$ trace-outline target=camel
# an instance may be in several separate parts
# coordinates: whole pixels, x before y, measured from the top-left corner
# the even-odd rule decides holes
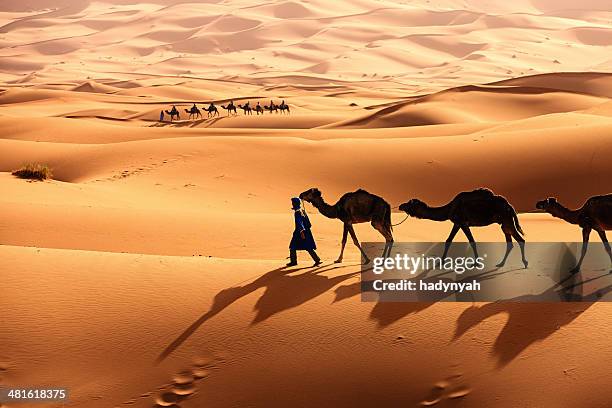
[[[237,114],[237,109],[232,100],[230,102],[227,106],[223,105],[221,105],[222,108],[228,111],[228,116],[233,112],[236,116]]]
[[[595,196],[589,198],[581,208],[574,210],[570,210],[562,205],[554,198],[549,198],[536,203],[536,208],[543,210],[549,213],[553,216],[564,220],[572,224],[578,225],[582,228],[583,242],[580,259],[575,267],[569,271],[574,274],[580,271],[581,265],[586,254],[588,247],[590,233],[594,229],[599,235],[609,256],[612,264],[612,251],[606,235],[606,230],[612,230],[612,193],[607,195]]]
[[[283,100],[280,105],[277,106],[280,112],[281,113],[285,113],[285,111],[288,113],[290,113],[290,109],[288,105],[286,104],[284,100]]]
[[[204,110],[207,112],[207,116],[210,118],[212,116],[219,116],[219,113],[217,108],[212,102],[207,109]]]
[[[185,109],[185,112],[189,114],[189,118],[190,120],[193,116],[195,119],[203,117],[202,116],[201,111],[195,105],[189,109]]]
[[[431,207],[422,201],[414,199],[400,205],[399,209],[413,217],[438,221],[450,220],[454,224],[450,234],[446,240],[444,253],[441,259],[445,259],[451,244],[460,228],[467,237],[474,252],[475,257],[478,258],[476,243],[470,230],[470,226],[485,226],[495,223],[499,223],[507,241],[506,252],[501,262],[496,267],[503,267],[513,247],[512,236],[518,243],[521,250],[523,264],[527,269],[528,263],[525,257],[525,241],[523,237],[524,233],[521,228],[516,212],[509,202],[503,197],[495,194],[490,190],[481,188],[473,191],[463,192],[454,197],[452,201],[442,207]]]
[[[275,105],[273,101],[271,99],[269,106],[264,106],[264,109],[267,110],[271,113],[273,112],[277,113],[278,111],[278,105]]]
[[[347,234],[350,234],[355,245],[360,251],[365,260],[365,264],[369,264],[370,260],[362,248],[354,231],[353,224],[368,222],[378,231],[382,234],[386,242],[382,257],[389,257],[393,243],[391,219],[391,207],[384,199],[361,189],[344,194],[337,203],[332,205],[325,203],[321,193],[317,188],[312,188],[301,193],[298,198],[310,203],[323,215],[329,218],[342,220],[344,226],[341,250],[338,259],[334,262],[338,263],[342,262],[344,250],[347,240]]]
[[[238,108],[242,109],[244,113],[244,115],[252,115],[252,109],[249,102],[248,102],[244,105],[242,105],[238,104]]]
[[[258,114],[256,115],[264,114],[264,110],[259,103],[255,106],[256,107],[252,109]]]
[[[174,118],[175,115],[178,121],[179,119],[180,121],[180,117],[178,109],[174,105],[170,111],[166,110],[165,111],[166,114],[170,115],[170,121],[172,122]]]

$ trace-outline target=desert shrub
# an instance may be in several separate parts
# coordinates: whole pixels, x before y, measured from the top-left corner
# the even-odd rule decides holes
[[[37,180],[41,180],[51,179],[52,175],[51,169],[47,165],[36,163],[28,163],[19,169],[12,172],[12,175],[24,179]]]

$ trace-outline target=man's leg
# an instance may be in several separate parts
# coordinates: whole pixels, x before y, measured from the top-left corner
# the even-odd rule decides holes
[[[309,249],[308,252],[314,261],[315,262],[315,266],[319,265],[321,263],[321,259],[320,258],[317,254],[314,249]]]
[[[293,266],[297,265],[297,254],[296,250],[292,249],[290,249],[290,262],[286,265],[289,266]]]

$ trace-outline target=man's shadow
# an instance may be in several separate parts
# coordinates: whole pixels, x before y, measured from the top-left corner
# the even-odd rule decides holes
[[[179,347],[203,324],[238,300],[262,288],[266,288],[265,292],[257,302],[254,308],[256,314],[251,325],[257,324],[282,311],[296,307],[324,293],[341,282],[359,274],[359,271],[329,278],[320,273],[351,266],[345,266],[289,269],[285,267],[278,268],[268,272],[249,283],[240,286],[236,286],[220,291],[214,298],[210,309],[195,321],[161,352],[156,361],[160,363]],[[307,269],[305,273],[294,275],[293,273]]]

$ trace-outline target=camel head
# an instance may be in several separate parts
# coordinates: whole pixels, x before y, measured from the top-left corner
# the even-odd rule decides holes
[[[300,194],[299,197],[300,199],[305,201],[311,203],[316,200],[320,200],[322,197],[321,191],[316,188],[312,188],[310,189],[305,191]]]
[[[420,200],[416,199],[412,199],[407,202],[400,205],[399,207],[400,211],[403,211],[407,214],[414,217],[420,218],[420,214],[427,208],[427,204]]]
[[[536,204],[536,208],[542,210],[549,212],[550,212],[550,210],[558,205],[557,199],[551,197],[544,200],[538,201]]]

